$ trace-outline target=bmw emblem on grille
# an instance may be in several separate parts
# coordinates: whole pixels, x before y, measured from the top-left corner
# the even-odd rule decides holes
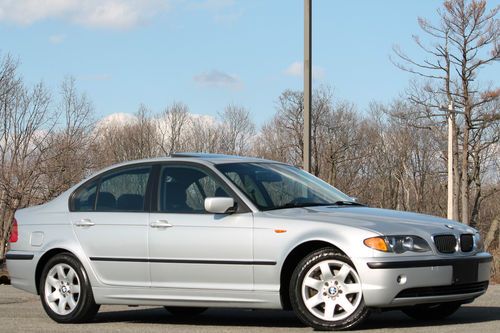
[[[449,224],[445,224],[445,228],[446,227],[450,229],[454,229],[454,227],[453,226]]]

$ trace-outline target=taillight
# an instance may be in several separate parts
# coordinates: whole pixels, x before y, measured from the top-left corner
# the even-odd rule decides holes
[[[14,243],[18,241],[18,224],[15,218],[14,217],[12,228],[10,237],[9,241],[10,243]]]

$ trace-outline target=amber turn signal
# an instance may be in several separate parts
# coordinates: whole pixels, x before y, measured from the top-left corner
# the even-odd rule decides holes
[[[366,239],[363,241],[365,245],[373,249],[385,252],[388,252],[388,247],[386,242],[384,238],[382,237],[374,237]]]

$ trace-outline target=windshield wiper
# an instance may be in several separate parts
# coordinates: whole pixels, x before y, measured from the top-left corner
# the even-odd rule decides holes
[[[291,208],[301,208],[305,207],[322,206],[366,206],[366,205],[352,201],[344,201],[340,200],[342,201],[337,201],[333,203],[314,203],[310,202],[296,203],[289,203],[279,206],[262,209],[265,211],[284,209]]]
[[[289,203],[279,206],[267,208],[263,209],[263,210],[267,211],[271,210],[275,210],[291,208],[300,208],[304,207],[321,206],[328,206],[333,204],[331,203],[316,203],[306,202],[304,203]]]
[[[343,206],[367,206],[365,205],[357,202],[351,201],[337,201],[330,205]]]

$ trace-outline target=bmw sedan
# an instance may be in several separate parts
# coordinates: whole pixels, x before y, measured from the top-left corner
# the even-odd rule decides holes
[[[48,203],[16,211],[7,263],[13,286],[38,295],[48,316],[59,323],[85,322],[91,320],[102,304],[143,305],[162,306],[175,315],[194,316],[211,307],[293,310],[303,322],[317,329],[331,330],[352,328],[364,321],[372,309],[397,309],[414,318],[439,319],[452,314],[463,304],[471,302],[487,290],[492,256],[485,252],[477,230],[457,222],[426,215],[366,207],[311,174],[290,165],[267,160],[221,155],[183,153],[164,158],[135,161],[112,166],[81,182]]]

